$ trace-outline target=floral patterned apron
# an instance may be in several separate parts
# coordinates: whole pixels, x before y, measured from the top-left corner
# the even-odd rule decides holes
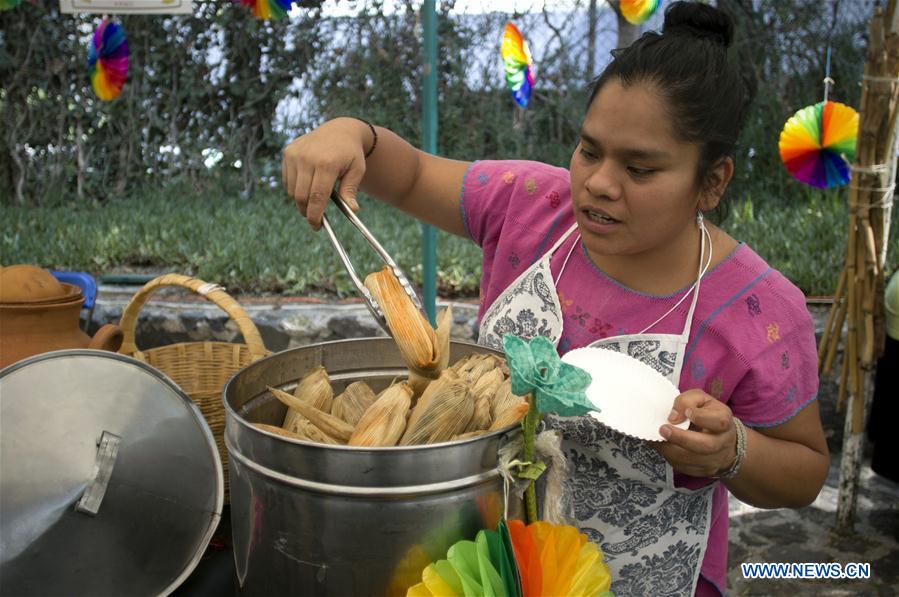
[[[625,435],[603,425],[590,416],[564,417],[548,415],[546,423],[562,433],[562,448],[572,471],[564,486],[581,531],[601,547],[612,573],[612,591],[619,595],[689,596],[694,594],[708,539],[714,483],[696,490],[675,487],[672,468],[648,442]],[[479,343],[502,351],[502,335],[511,332],[527,340],[541,334],[558,345],[563,330],[563,315],[556,290],[556,284],[578,239],[573,244],[555,280],[550,271],[550,258],[576,230],[576,223],[536,262],[503,291],[485,312],[479,331]],[[672,312],[673,308],[641,333],[605,338],[589,345],[626,353],[657,370],[677,387],[679,381],[693,314],[698,298],[705,259],[705,229],[700,220],[700,268],[693,291],[692,303],[681,334],[645,333]]]

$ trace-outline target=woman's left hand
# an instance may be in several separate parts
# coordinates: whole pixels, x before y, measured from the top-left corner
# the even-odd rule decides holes
[[[660,427],[660,434],[668,440],[660,443],[656,447],[676,472],[698,477],[711,477],[729,468],[736,458],[736,433],[732,412],[728,406],[701,390],[693,389],[679,395],[675,400],[669,421],[673,424]],[[672,426],[685,420],[690,420],[690,427],[686,430]]]

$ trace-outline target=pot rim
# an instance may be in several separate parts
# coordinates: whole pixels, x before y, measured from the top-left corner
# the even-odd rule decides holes
[[[506,427],[473,437],[460,440],[453,440],[436,443],[396,446],[357,446],[326,444],[281,436],[258,428],[239,414],[232,406],[228,398],[231,386],[242,373],[271,359],[282,358],[285,352],[323,345],[337,345],[343,343],[353,343],[365,340],[388,340],[382,337],[372,337],[368,338],[352,338],[316,343],[275,353],[249,364],[235,373],[225,384],[220,395],[227,420],[235,421],[241,428],[241,433],[249,431],[272,440],[277,440],[303,448],[352,453],[395,453],[440,450],[450,446],[455,447],[489,440],[495,437],[510,433],[521,427],[521,423],[514,423]],[[452,340],[452,344],[471,345],[482,351],[493,353],[505,357],[502,352],[471,342],[459,340]]]
[[[352,446],[340,444],[327,444],[296,439],[269,432],[256,427],[232,410],[233,417],[243,428],[267,437],[304,447],[350,452],[354,453],[373,452],[377,453],[388,452],[406,452],[443,449],[448,446],[459,446],[485,440],[514,431],[516,427],[520,427],[520,423],[514,423],[498,430],[490,431],[481,435],[464,439],[425,444],[385,446]]]
[[[78,307],[79,309],[84,302],[84,297],[80,295],[64,301],[34,302],[36,303],[0,303],[0,310],[35,311],[53,309],[61,309],[73,307]]]
[[[54,306],[58,304],[70,304],[79,301],[84,302],[84,297],[80,287],[72,284],[65,283],[61,283],[66,292],[64,294],[53,297],[30,300],[4,301],[0,301],[0,306],[5,307],[10,306],[15,307],[26,306]]]

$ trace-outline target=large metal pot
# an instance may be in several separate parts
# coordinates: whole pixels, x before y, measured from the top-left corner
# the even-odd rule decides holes
[[[447,548],[460,539],[473,539],[480,528],[493,528],[503,513],[503,480],[496,469],[498,448],[519,432],[517,426],[465,441],[410,447],[366,448],[321,445],[283,438],[257,429],[250,422],[281,423],[286,408],[266,390],[266,385],[291,390],[295,381],[313,366],[324,365],[338,393],[349,382],[364,379],[376,392],[407,372],[393,340],[386,337],[321,343],[278,353],[249,365],[236,374],[224,388],[226,419],[225,441],[229,454],[233,540],[238,580],[243,594],[362,595],[405,594],[405,589],[419,581],[422,569],[430,562],[445,557]],[[450,362],[474,352],[494,352],[476,344],[453,342]]]

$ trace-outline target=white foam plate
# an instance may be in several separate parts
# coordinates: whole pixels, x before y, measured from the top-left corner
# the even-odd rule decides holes
[[[587,371],[593,379],[585,392],[587,397],[599,410],[589,414],[604,424],[626,435],[650,441],[665,441],[659,433],[659,428],[666,423],[675,399],[681,392],[660,373],[633,357],[611,350],[595,347],[585,347],[570,351],[562,357],[563,361]],[[688,420],[674,426],[685,429],[690,425]]]

